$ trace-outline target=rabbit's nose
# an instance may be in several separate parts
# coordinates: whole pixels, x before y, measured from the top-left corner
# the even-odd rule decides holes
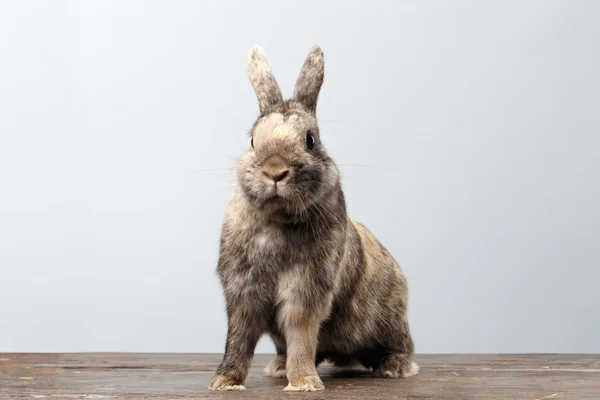
[[[270,158],[265,164],[262,169],[262,174],[277,183],[285,179],[289,176],[290,170],[283,161],[285,161],[280,157],[276,156]]]
[[[287,177],[289,173],[289,169],[283,169],[278,171],[272,172],[268,172],[264,170],[262,171],[264,175],[276,182],[282,181],[283,180]]]

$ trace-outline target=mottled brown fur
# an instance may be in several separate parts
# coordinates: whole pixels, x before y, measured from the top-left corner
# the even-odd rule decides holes
[[[289,383],[285,390],[311,391],[324,389],[315,367],[325,358],[343,366],[358,362],[372,370],[375,376],[392,378],[416,373],[417,367],[411,360],[414,349],[407,321],[407,282],[398,264],[387,250],[364,226],[349,219],[337,168],[322,144],[316,118],[316,105],[324,74],[324,58],[320,48],[314,46],[301,70],[292,100],[284,101],[262,50],[256,47],[249,54],[249,75],[259,100],[261,115],[252,128],[253,147],[242,155],[237,166],[235,186],[223,224],[217,270],[225,295],[228,320],[228,331],[224,358],[211,385],[213,390],[232,390],[243,385],[256,344],[261,335],[269,333],[275,344],[278,354],[265,372],[272,376],[287,376]],[[309,149],[306,135],[312,135],[317,143]]]

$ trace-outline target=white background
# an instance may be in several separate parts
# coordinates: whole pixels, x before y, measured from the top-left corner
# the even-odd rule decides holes
[[[224,346],[226,327],[221,292],[215,273],[220,224],[229,197],[234,159],[249,145],[247,132],[259,110],[246,73],[247,53],[253,44],[263,44],[285,95],[291,95],[296,76],[311,45],[320,44],[326,55],[326,77],[319,108],[323,140],[341,167],[351,217],[365,223],[400,261],[410,283],[410,318],[418,352],[600,352],[600,95],[600,1],[306,1],[118,1],[5,1],[0,7],[0,351],[128,351],[221,352]],[[257,352],[273,351],[272,344],[263,339]]]

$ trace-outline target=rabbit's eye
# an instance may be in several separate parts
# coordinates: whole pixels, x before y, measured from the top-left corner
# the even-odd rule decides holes
[[[253,137],[251,137],[251,147],[254,148]]]
[[[306,137],[306,146],[308,150],[313,150],[316,142],[314,135],[309,131],[308,130]]]

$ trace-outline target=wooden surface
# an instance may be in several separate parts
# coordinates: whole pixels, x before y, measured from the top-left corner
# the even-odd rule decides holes
[[[80,354],[0,354],[0,399],[77,399],[287,399],[294,398],[323,399],[539,399],[600,399],[600,355],[420,355],[415,358],[421,368],[421,374],[412,378],[392,380],[372,378],[369,372],[357,370],[343,371],[327,366],[318,368],[327,390],[322,392],[304,393],[281,392],[286,380],[264,377],[261,371],[272,356],[256,355],[246,383],[247,390],[242,392],[212,392],[206,389],[220,359],[221,355],[179,354],[126,354],[122,353]]]

